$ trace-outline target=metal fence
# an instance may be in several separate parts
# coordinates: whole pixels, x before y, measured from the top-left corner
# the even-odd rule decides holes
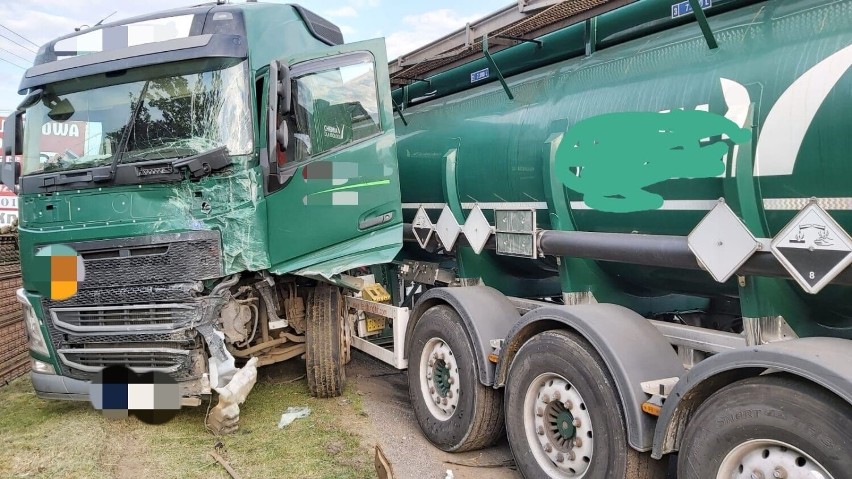
[[[26,335],[21,306],[16,299],[16,290],[21,286],[21,276],[17,233],[0,234],[0,387],[27,372],[30,366]]]

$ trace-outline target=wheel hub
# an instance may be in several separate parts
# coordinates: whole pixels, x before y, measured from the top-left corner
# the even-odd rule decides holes
[[[450,370],[444,360],[437,360],[434,365],[432,371],[433,379],[438,395],[442,397],[447,397],[451,387],[450,380]]]
[[[439,338],[431,338],[426,344],[421,355],[420,364],[420,376],[421,390],[426,404],[432,415],[440,420],[448,420],[455,412],[459,403],[460,389],[458,367],[455,357],[448,344]]]
[[[568,409],[565,408],[564,404],[558,401],[551,401],[546,408],[546,418],[549,422],[547,430],[550,440],[559,448],[566,452],[572,449],[573,444],[568,444],[573,441],[576,433],[576,429],[574,425],[574,418]]]
[[[580,478],[585,476],[591,462],[594,446],[594,435],[591,420],[587,406],[579,392],[566,380],[558,375],[549,373],[541,375],[531,382],[524,403],[524,421],[528,441],[538,463],[542,464],[550,477],[561,478]]]
[[[721,479],[832,479],[831,475],[820,464],[807,454],[790,445],[780,441],[763,439],[746,441],[733,449],[723,460],[716,477]]]

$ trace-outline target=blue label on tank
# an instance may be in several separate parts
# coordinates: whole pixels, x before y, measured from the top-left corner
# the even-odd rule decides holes
[[[481,70],[471,73],[470,77],[471,79],[471,84],[488,78],[490,74],[489,67]]]
[[[679,3],[672,6],[672,18],[676,18],[680,16],[690,14],[694,12],[689,1],[684,1]],[[699,0],[699,3],[702,9],[706,9],[712,7],[712,0]]]

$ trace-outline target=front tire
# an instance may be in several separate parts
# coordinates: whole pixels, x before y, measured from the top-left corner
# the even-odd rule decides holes
[[[665,477],[664,464],[632,449],[628,444],[624,417],[616,386],[600,356],[582,337],[567,331],[554,330],[542,333],[527,341],[520,349],[511,363],[507,379],[505,401],[507,434],[512,452],[519,469],[526,478],[585,479],[656,479]]]
[[[345,375],[346,351],[344,347],[344,309],[340,289],[322,282],[315,289],[309,304],[309,311],[306,318],[306,373],[310,392],[312,396],[323,398],[336,397],[342,394],[345,383]]]
[[[714,393],[702,404],[687,426],[678,458],[678,475],[679,479],[782,477],[787,479],[806,478],[846,479],[852,470],[852,407],[828,391],[799,379],[782,375],[765,375],[737,382]]]
[[[408,372],[410,400],[420,427],[427,439],[440,449],[450,452],[459,452],[478,449],[492,445],[503,435],[503,417],[502,398],[499,391],[481,384],[477,378],[474,353],[458,314],[448,306],[440,305],[428,309],[417,323],[412,334]]]

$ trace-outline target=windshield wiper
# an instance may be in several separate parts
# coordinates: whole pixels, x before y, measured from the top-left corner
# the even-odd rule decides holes
[[[129,142],[130,132],[132,125],[136,120],[142,108],[148,88],[150,84],[150,80],[146,80],[142,87],[138,102],[126,124],[110,167],[108,175],[92,175],[93,181],[108,181],[115,178],[118,163],[125,151]]]
[[[186,170],[194,180],[205,176],[214,171],[222,169],[231,164],[231,159],[226,146],[221,146],[191,156],[176,158],[169,160],[157,160],[138,163],[134,164],[136,168],[138,177],[170,173],[177,170]],[[166,165],[172,171],[166,171],[162,168]]]

